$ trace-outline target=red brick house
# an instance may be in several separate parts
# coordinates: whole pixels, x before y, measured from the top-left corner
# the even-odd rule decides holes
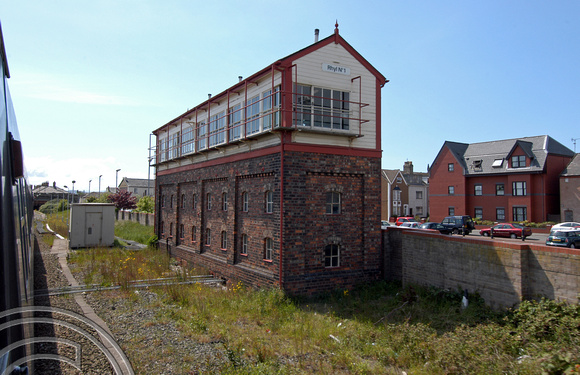
[[[381,272],[380,188],[381,142],[381,89],[388,80],[339,35],[338,25],[332,35],[277,61],[170,121],[156,130],[156,198],[158,207],[155,226],[162,247],[167,247],[174,256],[207,268],[217,276],[254,285],[273,285],[297,294],[310,294],[353,285],[378,278]]]
[[[439,221],[449,215],[468,215],[486,220],[499,221],[521,221],[542,222],[550,220],[558,221],[560,208],[559,201],[559,176],[574,156],[574,152],[548,136],[540,136],[469,144],[446,141],[437,155],[429,171],[430,209],[431,221]]]

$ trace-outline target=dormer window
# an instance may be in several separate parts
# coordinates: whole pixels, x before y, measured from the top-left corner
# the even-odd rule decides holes
[[[474,171],[481,171],[482,169],[482,160],[475,160],[474,159],[473,164]]]
[[[517,156],[512,156],[512,168],[521,168],[526,167],[526,159],[525,155],[519,155]]]

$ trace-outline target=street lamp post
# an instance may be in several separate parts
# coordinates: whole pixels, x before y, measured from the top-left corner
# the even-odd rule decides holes
[[[116,172],[116,178],[115,193],[118,193],[118,172],[122,169],[117,169]]]
[[[76,203],[74,202],[75,200],[75,198],[74,185],[76,181],[74,179],[72,182],[72,203]]]
[[[64,185],[64,189],[65,187],[67,190],[67,207],[68,209],[68,186]],[[62,220],[64,223],[64,209],[63,212],[63,220]],[[63,201],[64,199],[64,191],[63,193]]]
[[[90,185],[92,181],[93,180],[89,180],[88,196],[89,195],[90,197]]]
[[[99,178],[99,199],[101,195],[101,179],[102,175],[100,175]]]

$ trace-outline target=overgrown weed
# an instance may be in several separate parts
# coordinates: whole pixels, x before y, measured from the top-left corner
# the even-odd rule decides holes
[[[226,364],[217,364],[211,369],[224,374],[293,373],[322,373],[390,374],[404,372],[416,374],[484,373],[553,374],[578,371],[580,363],[580,306],[546,300],[522,302],[520,308],[502,312],[492,311],[476,293],[468,294],[469,306],[462,307],[463,291],[408,285],[404,287],[397,283],[377,282],[349,290],[343,289],[314,298],[293,298],[276,288],[256,290],[239,283],[225,287],[196,284],[159,286],[151,289],[159,294],[163,304],[157,317],[157,325],[172,322],[178,326],[183,336],[201,343],[223,343],[227,353]],[[155,250],[133,252],[117,249],[91,249],[74,260],[94,270],[93,277],[105,270],[105,274],[123,273],[126,266],[128,276],[139,277],[139,266],[149,278],[167,275],[174,263],[162,252]],[[187,363],[182,366],[187,373]],[[167,360],[161,357],[152,360]]]

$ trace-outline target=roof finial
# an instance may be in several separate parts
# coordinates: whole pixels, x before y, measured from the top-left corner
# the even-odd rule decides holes
[[[338,22],[336,19],[335,26],[336,31],[338,31],[338,25],[339,27]]]
[[[338,37],[339,33],[338,26],[338,21],[336,20],[334,33],[335,43],[338,43]]]

